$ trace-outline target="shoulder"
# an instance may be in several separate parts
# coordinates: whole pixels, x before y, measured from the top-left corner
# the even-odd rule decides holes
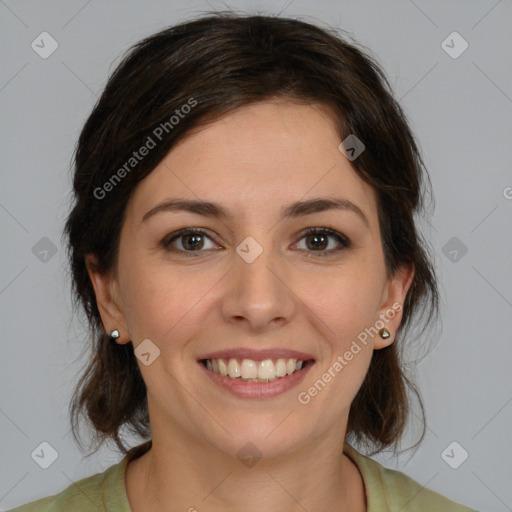
[[[80,480],[72,484],[58,494],[39,499],[6,512],[131,512],[130,506],[126,492],[125,477],[126,467],[131,460],[145,454],[151,447],[153,442],[150,440],[131,448],[120,462],[111,466],[105,471]]]
[[[353,461],[360,471],[365,485],[368,504],[368,512],[387,511],[416,512],[429,512],[433,510],[439,510],[445,512],[476,512],[475,510],[450,500],[442,495],[423,486],[403,473],[398,471],[386,468],[372,459],[361,454],[349,445],[345,444],[344,451]]]
[[[56,495],[48,496],[12,509],[7,512],[84,512],[93,510],[97,512],[130,512],[130,507],[126,508],[124,480],[124,469],[126,465],[126,458],[119,463],[110,467],[105,471],[75,482]]]

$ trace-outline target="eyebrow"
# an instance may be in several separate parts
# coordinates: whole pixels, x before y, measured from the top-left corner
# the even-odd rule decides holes
[[[304,201],[298,201],[286,206],[281,209],[281,218],[295,218],[329,210],[338,210],[351,212],[357,215],[364,223],[369,228],[370,227],[368,219],[362,210],[355,204],[347,199],[335,198],[316,198]],[[141,222],[145,221],[152,216],[161,212],[173,212],[184,211],[212,218],[216,218],[226,220],[233,218],[233,214],[219,204],[211,202],[199,200],[171,199],[168,199],[158,204],[146,213],[143,217]]]

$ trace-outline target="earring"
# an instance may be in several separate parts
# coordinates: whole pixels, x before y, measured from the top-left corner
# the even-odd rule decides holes
[[[381,337],[381,338],[385,339],[389,338],[391,334],[390,333],[388,329],[384,328],[380,330],[379,333]]]
[[[119,330],[115,329],[110,332],[110,336],[115,339],[118,339],[120,336]]]

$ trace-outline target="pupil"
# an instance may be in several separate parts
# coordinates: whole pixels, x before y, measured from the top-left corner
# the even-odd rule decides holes
[[[193,249],[198,247],[198,245],[201,245],[201,235],[193,234],[191,235],[186,235],[184,238],[185,242],[184,244],[185,248],[189,249]],[[191,239],[195,240],[191,243],[186,241]]]
[[[320,247],[319,245],[314,245],[317,249],[320,248],[325,248],[325,241],[326,237],[323,235],[311,235],[312,239],[313,240],[314,240],[313,244],[315,244],[321,239],[323,239],[323,243],[321,242],[319,243],[321,243]]]

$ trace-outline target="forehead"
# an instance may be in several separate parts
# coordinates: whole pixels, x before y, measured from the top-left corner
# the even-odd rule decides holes
[[[372,188],[362,180],[338,148],[341,141],[334,116],[327,107],[319,104],[304,105],[278,100],[262,102],[242,107],[205,126],[192,131],[174,147],[160,163],[137,187],[130,202],[130,211],[143,215],[149,208],[170,197],[206,200],[222,204],[236,211],[239,217],[262,216],[263,212],[278,212],[284,204],[319,196],[342,197],[358,204],[372,221],[376,214],[376,197]]]

